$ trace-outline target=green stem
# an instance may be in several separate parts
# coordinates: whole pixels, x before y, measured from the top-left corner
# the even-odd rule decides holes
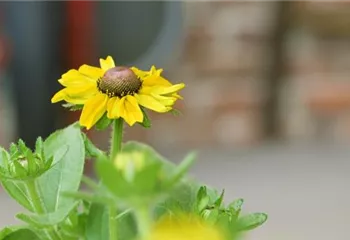
[[[135,215],[137,223],[138,231],[140,239],[147,239],[149,232],[151,228],[151,220],[150,209],[146,207],[140,207],[135,209]]]
[[[110,149],[110,156],[112,161],[113,161],[118,153],[121,149],[122,140],[123,134],[123,122],[122,118],[118,118],[120,119],[115,119],[113,125],[114,123],[112,134],[112,139]]]
[[[123,120],[120,118],[114,120],[112,134],[111,138],[110,153],[110,158],[113,162],[115,158],[120,151],[121,149],[122,140],[123,134]],[[117,208],[114,206],[109,206],[109,240],[117,240],[117,223],[116,219],[117,213]]]
[[[26,186],[30,199],[33,209],[37,214],[45,214],[46,211],[41,201],[39,196],[40,196],[37,190],[37,186],[36,185],[35,180],[28,180],[30,181],[26,181]],[[57,232],[56,231],[54,227],[50,228],[52,229],[44,229],[43,231],[46,236],[49,240],[60,240],[61,238]]]
[[[114,206],[109,206],[108,213],[109,220],[108,225],[109,223],[109,240],[117,240],[117,221],[116,223],[117,210],[115,206],[113,205]]]

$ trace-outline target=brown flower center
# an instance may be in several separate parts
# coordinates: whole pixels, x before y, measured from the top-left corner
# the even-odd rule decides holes
[[[106,71],[103,77],[97,81],[97,86],[100,92],[106,94],[110,97],[122,97],[128,95],[132,95],[138,92],[141,87],[142,83],[140,79],[136,76],[132,70],[126,67],[120,66],[109,69]]]

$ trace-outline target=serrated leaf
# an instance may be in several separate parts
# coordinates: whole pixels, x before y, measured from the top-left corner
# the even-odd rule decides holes
[[[113,120],[108,118],[107,115],[107,113],[104,113],[104,114],[98,121],[95,125],[95,128],[98,130],[104,130],[110,126],[110,125],[113,121]]]
[[[246,231],[254,229],[260,226],[267,221],[268,216],[264,213],[254,213],[242,217],[238,219],[237,224],[238,230],[241,231]]]

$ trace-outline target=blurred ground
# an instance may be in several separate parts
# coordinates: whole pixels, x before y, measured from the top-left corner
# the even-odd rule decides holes
[[[199,179],[213,186],[226,189],[226,200],[242,197],[246,200],[244,210],[248,212],[263,211],[269,213],[269,221],[262,227],[252,232],[247,240],[313,240],[350,239],[350,234],[347,228],[348,223],[350,195],[347,190],[350,180],[350,161],[349,163],[350,152],[346,146],[318,145],[301,145],[288,147],[273,145],[267,145],[252,150],[226,151],[212,150],[201,150],[199,160],[193,170],[193,174]],[[13,215],[19,208],[1,192],[0,197],[0,228],[7,224],[15,223]],[[174,154],[169,151],[162,151],[168,156],[173,155],[178,160],[183,154]]]

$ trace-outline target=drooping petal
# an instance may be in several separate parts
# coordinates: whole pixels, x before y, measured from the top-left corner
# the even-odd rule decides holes
[[[82,113],[80,117],[80,124],[88,129],[89,129],[102,117],[105,112],[107,108],[108,95],[102,94],[100,93],[95,96],[87,101],[84,106],[83,109]]]
[[[51,103],[54,103],[64,100],[65,92],[64,94],[65,89],[63,89],[61,90],[54,95],[51,100]]]
[[[176,84],[169,87],[157,86],[159,87],[154,87],[152,91],[154,94],[165,95],[173,94],[177,92],[185,87],[185,84],[183,83],[179,83],[181,84]]]
[[[107,117],[110,119],[116,119],[120,117],[118,113],[117,105],[116,105],[119,100],[119,98],[117,97],[113,97],[108,100],[107,111]]]
[[[153,94],[151,94],[152,96],[153,97],[163,105],[167,106],[171,106],[174,105],[174,104],[177,99],[175,97],[169,96],[164,96]]]
[[[62,75],[61,79],[58,80],[60,84],[61,84],[66,87],[75,86],[75,87],[84,86],[88,84],[92,85],[96,85],[96,79],[93,79],[86,76],[82,74],[78,71],[74,69],[71,69],[66,73]]]
[[[115,67],[115,64],[113,58],[110,56],[109,55],[106,59],[102,59],[101,57],[100,61],[100,65],[102,69],[106,71],[110,69],[111,68]]]
[[[137,100],[139,104],[147,108],[157,112],[161,112],[161,113],[169,111],[172,108],[165,106],[158,101],[153,97],[149,95],[137,94],[134,95]]]
[[[135,124],[137,122],[142,122],[144,117],[142,112],[135,97],[131,96],[132,95],[127,95],[117,102],[117,108],[119,111],[119,115],[131,126]]]
[[[82,74],[88,77],[97,81],[98,79],[102,77],[105,71],[103,69],[91,66],[85,64],[80,67],[78,71]]]
[[[74,104],[84,104],[87,100],[95,95],[99,91],[93,86],[86,86],[82,88],[80,87],[71,87],[60,90],[59,92],[55,94],[51,100],[52,103],[55,103],[64,100],[67,102]]]

